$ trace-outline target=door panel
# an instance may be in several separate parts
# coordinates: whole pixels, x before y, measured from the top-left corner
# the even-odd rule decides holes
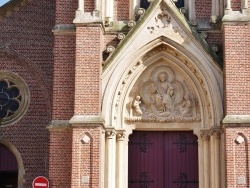
[[[191,132],[148,132],[136,131],[129,137],[129,188],[198,188],[198,150],[197,137]]]

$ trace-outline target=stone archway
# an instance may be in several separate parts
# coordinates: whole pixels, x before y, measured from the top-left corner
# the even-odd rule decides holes
[[[7,185],[9,186],[13,185],[12,187],[24,188],[23,187],[24,178],[25,172],[24,167],[20,152],[18,151],[16,147],[6,141],[0,140],[0,145],[1,149],[0,152],[2,152],[0,155],[2,156],[0,161],[1,163],[4,162],[5,164],[3,167],[2,172],[6,174],[7,179],[4,180],[6,181],[2,181],[0,182],[5,184],[3,185]],[[10,173],[5,173],[5,172],[9,172]],[[5,157],[7,156],[8,158]],[[0,170],[1,172],[1,168]]]
[[[105,113],[110,112],[108,121],[112,126],[106,127],[106,171],[108,182],[105,187],[111,188],[115,186],[121,188],[128,188],[128,150],[129,136],[134,131],[191,131],[197,136],[198,140],[199,187],[206,188],[212,187],[221,188],[224,177],[223,172],[223,153],[220,152],[223,146],[219,124],[222,111],[221,95],[213,71],[207,67],[201,67],[198,60],[192,55],[188,56],[182,51],[177,50],[169,44],[161,43],[128,64],[126,68],[122,71],[121,75],[116,75],[116,80],[111,77],[107,92],[113,93],[113,100],[109,103],[111,107]],[[115,160],[117,161],[116,165],[107,165]],[[117,81],[117,76],[120,80],[115,84],[111,81]],[[112,183],[112,176],[116,177]]]
[[[4,187],[2,188],[9,187],[17,187],[18,181],[18,165],[15,157],[13,153],[6,147],[2,144],[0,144],[0,187]]]

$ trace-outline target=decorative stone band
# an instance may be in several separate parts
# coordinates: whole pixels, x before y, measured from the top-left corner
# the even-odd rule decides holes
[[[222,122],[224,124],[249,124],[250,127],[250,115],[226,115]]]
[[[97,116],[93,115],[75,115],[70,119],[69,123],[73,126],[100,126],[100,125],[102,126],[104,125],[104,121],[101,117],[96,115]]]

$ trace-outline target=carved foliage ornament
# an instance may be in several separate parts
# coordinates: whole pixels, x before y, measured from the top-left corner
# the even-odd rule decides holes
[[[162,65],[153,69],[149,78],[138,81],[130,93],[129,98],[127,105],[127,115],[126,120],[131,122],[135,121],[154,122],[189,122],[200,121],[200,110],[198,102],[196,95],[191,88],[185,81],[185,79],[180,77],[180,75],[176,76],[175,71],[168,66]]]

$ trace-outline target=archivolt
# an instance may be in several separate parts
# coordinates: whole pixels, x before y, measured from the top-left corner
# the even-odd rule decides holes
[[[122,127],[124,122],[125,100],[133,86],[144,71],[151,65],[160,59],[166,60],[171,59],[173,65],[178,67],[191,77],[196,87],[199,94],[199,98],[203,113],[202,121],[203,127],[214,126],[218,126],[221,120],[223,114],[222,101],[218,83],[210,66],[205,62],[201,62],[196,57],[183,47],[170,41],[165,41],[161,39],[153,41],[142,48],[138,51],[128,57],[125,63],[122,59],[113,70],[105,89],[103,103],[104,119],[105,117],[106,124],[118,127]],[[210,63],[209,60],[206,61]]]

